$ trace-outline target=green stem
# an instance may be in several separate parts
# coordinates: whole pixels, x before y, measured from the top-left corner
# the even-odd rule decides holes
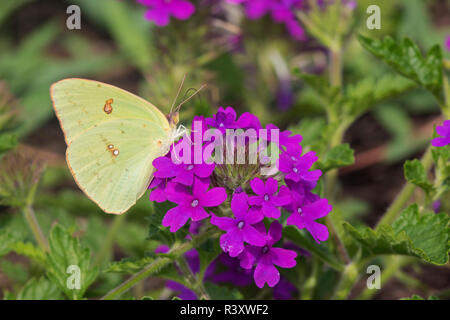
[[[109,255],[114,244],[114,241],[117,233],[120,228],[120,227],[125,219],[126,214],[121,214],[121,215],[114,217],[114,220],[107,233],[105,241],[104,241],[102,246],[98,253],[94,262],[94,266],[102,264],[107,256]]]
[[[332,49],[334,48],[330,49],[330,82],[332,86],[336,86],[341,87],[343,78],[342,75],[343,70],[342,65],[342,50],[340,49]]]
[[[312,261],[312,269],[313,267],[311,274],[303,286],[302,290],[301,299],[302,300],[310,300],[313,298],[314,290],[317,284],[318,275],[319,271],[319,266],[322,264],[317,260],[316,259]]]
[[[342,273],[340,281],[336,289],[333,299],[340,300],[347,299],[351,291],[358,279],[360,269],[362,264],[355,261],[350,262],[352,263],[347,264],[345,268],[343,273]]]
[[[36,217],[33,209],[31,205],[25,205],[22,209],[25,218],[33,234],[35,239],[39,246],[44,252],[48,252],[49,250],[49,246],[47,240],[44,235],[39,225],[38,221]]]
[[[141,281],[160,270],[164,267],[173,262],[173,258],[165,257],[159,257],[154,261],[135,274],[101,298],[103,300],[112,300],[116,298],[128,290]],[[176,259],[191,249],[196,245],[198,245],[202,243],[208,239],[215,236],[216,232],[210,231],[199,235],[190,241],[174,247],[170,250],[169,254]]]
[[[182,255],[177,261],[180,268],[183,273],[186,277],[187,282],[188,281],[190,289],[193,290],[200,299],[210,300],[210,298],[206,290],[203,285],[202,280],[200,277],[196,277],[196,276],[192,271],[187,262],[186,258]]]
[[[394,201],[383,216],[379,221],[376,227],[377,230],[382,224],[391,224],[400,214],[405,205],[409,200],[413,194],[416,188],[415,184],[407,183],[406,184]],[[425,172],[429,170],[433,162],[431,150],[431,145],[425,152],[422,157],[421,162],[425,169]]]

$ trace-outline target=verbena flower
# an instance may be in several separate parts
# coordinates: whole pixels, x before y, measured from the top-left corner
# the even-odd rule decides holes
[[[303,195],[294,191],[292,193],[292,202],[290,205],[290,215],[286,221],[287,225],[294,225],[301,229],[306,228],[317,242],[328,240],[328,231],[325,225],[322,225],[314,220],[325,217],[332,209],[331,205],[329,205],[327,199],[318,199],[314,201],[310,201]]]
[[[447,51],[450,51],[450,35],[446,37],[445,42],[445,47]]]
[[[240,4],[244,5],[247,17],[250,19],[260,19],[268,13],[274,21],[278,23],[283,23],[292,37],[297,40],[304,40],[306,39],[304,30],[296,19],[295,12],[304,8],[304,0],[226,0],[230,3],[235,4]]]
[[[280,276],[275,266],[289,268],[295,265],[296,250],[283,249],[284,243],[280,241],[280,248],[274,247],[274,243],[281,240],[282,226],[277,220],[281,218],[282,212],[287,214],[286,225],[294,225],[300,229],[306,229],[318,244],[328,238],[328,229],[318,220],[328,215],[332,208],[326,199],[322,199],[313,192],[322,171],[311,169],[317,157],[313,151],[302,154],[302,137],[287,130],[281,131],[275,125],[269,124],[264,129],[256,115],[247,112],[238,117],[234,109],[230,107],[220,108],[216,114],[209,118],[195,117],[192,125],[193,131],[189,136],[185,136],[170,150],[178,155],[174,158],[172,154],[154,159],[155,177],[149,187],[152,191],[149,199],[156,201],[169,201],[178,205],[166,212],[162,224],[174,232],[186,225],[190,219],[189,231],[193,234],[199,231],[199,223],[203,226],[201,230],[214,226],[223,231],[219,241],[221,249],[231,259],[238,258],[240,267],[246,269],[244,274],[252,276],[257,286],[262,287],[266,282],[271,288],[278,283]],[[205,132],[210,129],[215,134],[222,135],[222,143],[232,143],[217,149],[213,148],[216,140],[198,142],[195,137],[206,138]],[[192,164],[194,150],[202,152],[203,157],[200,164]],[[208,165],[203,163],[207,160],[221,159],[234,162],[216,162]],[[238,159],[239,148],[245,151],[244,159]],[[232,128],[240,131],[231,132],[235,141],[227,138]],[[256,162],[250,161],[250,154],[257,156]],[[252,141],[247,134],[251,132],[256,141]],[[190,156],[183,157],[183,152],[191,152]],[[265,224],[270,224],[269,234],[265,228]],[[256,144],[256,150],[251,151],[252,144]]]
[[[321,170],[316,170],[310,171],[312,164],[318,159],[315,152],[311,151],[307,153],[302,156],[300,154],[294,153],[290,151],[282,152],[279,159],[279,170],[286,174],[286,179],[291,180],[295,182],[304,181],[316,181],[321,175]]]
[[[214,188],[208,191],[209,183],[196,178],[195,178],[192,188],[189,189],[182,185],[171,182],[168,182],[170,186],[166,189],[168,200],[179,205],[171,209],[167,212],[162,221],[162,226],[170,227],[170,231],[173,232],[184,226],[188,219],[192,219],[192,221],[199,221],[209,217],[209,213],[205,209],[205,207],[213,207],[218,206],[226,200],[227,196],[226,192],[224,188]]]
[[[437,134],[442,137],[440,137],[434,138],[431,142],[431,144],[435,147],[442,147],[450,144],[450,120],[445,120],[442,126],[437,126],[436,129]]]
[[[229,107],[225,109],[221,107],[220,107],[217,113],[211,118],[205,119],[205,124],[209,126],[210,127],[219,129],[221,132],[225,133],[226,129],[232,129],[237,128],[236,119],[236,113],[233,108]]]
[[[275,266],[283,268],[293,268],[296,264],[295,258],[297,257],[297,253],[283,248],[273,247],[273,245],[281,239],[282,233],[282,225],[275,220],[270,226],[268,234],[266,235],[265,244],[262,246],[247,246],[246,248],[239,257],[241,261],[241,266],[246,269],[251,269],[255,264],[254,277],[256,285],[261,288],[262,288],[266,282],[270,287],[274,287],[280,280],[280,274]],[[265,226],[261,223],[258,228],[265,230]]]
[[[286,205],[291,201],[290,197],[289,192],[285,186],[281,186],[280,193],[276,195],[278,188],[278,183],[275,179],[271,177],[267,179],[265,183],[259,178],[257,177],[250,181],[250,185],[253,191],[253,192],[257,194],[256,196],[250,196],[249,201],[251,205],[260,206],[263,213],[265,217],[278,219],[281,214],[279,207]]]
[[[172,16],[177,19],[183,20],[187,19],[195,12],[195,8],[193,4],[188,1],[184,0],[138,0],[138,2],[150,8],[145,13],[145,19],[152,21],[159,26],[165,26],[169,23],[171,15]]]
[[[225,217],[219,217],[212,215],[211,220],[211,224],[215,225],[220,229],[227,232],[220,237],[220,244],[223,251],[228,253],[232,257],[238,256],[244,249],[244,242],[254,245],[263,245],[265,242],[264,235],[261,234],[252,226],[260,221],[264,218],[257,210],[249,211],[248,199],[246,194],[243,192],[241,193],[235,193],[231,202],[231,207],[234,217],[235,218]]]

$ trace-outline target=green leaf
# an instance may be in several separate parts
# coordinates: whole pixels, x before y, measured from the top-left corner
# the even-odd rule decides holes
[[[112,262],[104,271],[105,272],[121,273],[132,274],[139,272],[143,268],[150,263],[154,261],[155,258],[153,257],[148,256],[140,259],[134,259],[126,258],[119,261]]]
[[[372,39],[360,35],[359,40],[363,47],[392,67],[397,72],[411,79],[431,92],[442,102],[442,71],[443,67],[442,60],[442,52],[439,45],[432,47],[426,56],[423,56],[419,49],[410,39],[406,38],[401,42],[397,42],[390,37],[386,37],[382,40]]]
[[[39,278],[33,278],[27,282],[23,288],[19,292],[16,297],[16,300],[59,300],[63,299],[63,296],[57,285],[52,282],[44,277]]]
[[[5,255],[9,253],[12,249],[11,246],[16,240],[16,236],[14,235],[10,232],[9,231],[2,228],[0,231],[0,257]]]
[[[29,242],[24,242],[21,241],[11,244],[11,250],[20,255],[28,257],[31,260],[40,264],[44,265],[46,262],[46,257],[44,253],[40,248],[36,247],[33,243]]]
[[[16,135],[12,134],[0,134],[0,158],[7,152],[12,149],[17,145],[17,139]]]
[[[416,159],[412,160],[407,160],[404,165],[404,174],[407,181],[416,185],[423,189],[427,194],[433,190],[433,185],[429,181],[425,169],[420,161]]]
[[[79,239],[73,237],[69,232],[59,225],[55,225],[51,230],[49,240],[50,251],[48,255],[48,275],[51,280],[56,283],[69,299],[74,299],[74,300],[82,298],[89,285],[94,281],[98,273],[98,268],[92,268],[90,265],[90,250],[81,245]],[[78,266],[80,270],[80,289],[70,289],[67,285],[67,280],[73,275],[67,271],[69,266]]]
[[[212,300],[238,300],[242,299],[242,295],[238,290],[234,289],[230,289],[224,286],[219,286],[210,282],[205,282],[204,284],[205,288],[209,295]]]
[[[347,231],[360,245],[363,251],[363,256],[368,257],[376,255],[395,254],[416,257],[430,263],[441,265],[448,263],[448,253],[450,249],[450,241],[449,243],[450,232],[449,225],[450,217],[443,213],[439,214],[427,213],[420,215],[418,206],[414,204],[404,210],[399,218],[391,225],[382,225],[376,230],[367,227],[359,230],[348,223],[344,221],[344,227]]]
[[[350,148],[349,144],[345,144],[339,145],[331,149],[326,153],[322,162],[318,162],[317,167],[321,169],[321,170],[325,172],[333,169],[351,165],[355,162],[354,155],[354,150]]]
[[[368,77],[354,84],[348,85],[345,89],[345,98],[346,108],[350,114],[356,117],[365,112],[378,103],[408,91],[418,86],[414,81],[408,79],[402,76],[388,74],[378,78]]]
[[[325,100],[325,103],[329,103],[334,100],[339,95],[340,91],[338,87],[330,87],[328,80],[323,77],[311,74],[302,73],[298,68],[294,70],[294,74],[296,75],[308,85],[313,88],[320,97]]]
[[[328,248],[325,244],[317,244],[313,238],[302,230],[298,230],[298,228],[293,226],[286,226],[283,230],[283,235],[285,238],[290,240],[304,249],[309,251],[313,255],[320,259],[338,271],[343,271],[344,267],[337,259]]]

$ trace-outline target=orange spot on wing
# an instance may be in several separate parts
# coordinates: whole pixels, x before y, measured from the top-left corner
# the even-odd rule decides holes
[[[110,99],[106,100],[103,110],[106,114],[111,114],[113,110],[112,106],[113,100],[111,97]]]

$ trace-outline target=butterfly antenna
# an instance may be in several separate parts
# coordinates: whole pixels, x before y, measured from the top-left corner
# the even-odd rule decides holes
[[[185,104],[187,102],[202,90],[202,89],[206,87],[206,84],[204,84],[190,96],[186,99],[181,102],[175,109],[175,112],[179,111],[179,110],[183,104]]]
[[[176,95],[174,100],[173,101],[170,111],[171,114],[173,110],[173,109],[178,98],[180,94],[186,78],[186,74],[184,74],[183,78],[179,87]]]

